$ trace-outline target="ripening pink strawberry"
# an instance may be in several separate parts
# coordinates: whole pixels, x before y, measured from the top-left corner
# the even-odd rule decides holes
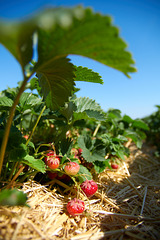
[[[97,183],[92,180],[87,180],[83,182],[80,186],[82,190],[88,198],[89,197],[90,197],[94,195],[98,188]]]
[[[52,169],[55,169],[59,167],[60,163],[60,158],[55,155],[54,152],[55,151],[51,151],[47,153],[47,157],[45,157],[45,162],[48,167]]]
[[[69,162],[65,165],[64,170],[66,173],[66,174],[71,175],[75,175],[79,172],[80,166],[78,163],[74,162]]]
[[[84,201],[83,201],[79,199],[75,198],[71,200],[67,203],[67,210],[70,215],[75,216],[80,214],[84,211],[85,207]]]

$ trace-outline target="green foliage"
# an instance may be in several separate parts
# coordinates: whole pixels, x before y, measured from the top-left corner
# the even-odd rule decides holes
[[[87,168],[82,165],[80,165],[80,169],[78,173],[78,179],[80,183],[84,182],[86,179],[91,180],[93,177],[89,170]]]
[[[52,110],[55,110],[59,108],[59,106],[63,106],[64,102],[68,101],[68,96],[70,96],[74,86],[74,72],[73,74],[74,69],[73,64],[70,63],[68,58],[67,58],[61,57],[63,58],[53,59],[53,60],[49,62],[47,66],[43,66],[39,68],[37,73],[38,79],[41,89],[43,95],[47,106],[48,107]]]
[[[35,159],[33,156],[27,155],[23,158],[22,162],[26,164],[32,168],[40,172],[45,173],[46,169],[45,165],[43,161],[39,159]]]
[[[79,66],[80,67],[74,66],[76,70],[75,73],[75,81],[81,81],[90,82],[103,84],[103,81],[100,75],[92,70],[85,67]]]
[[[5,206],[19,206],[23,205],[28,206],[26,203],[27,199],[27,194],[23,193],[23,192],[16,189],[5,189],[0,192],[0,205]]]
[[[110,160],[117,158],[124,160],[129,153],[128,149],[123,145],[130,137],[140,148],[144,135],[143,130],[148,130],[147,125],[141,120],[133,120],[128,116],[122,117],[120,111],[116,109],[109,110],[106,114],[101,108],[100,105],[93,100],[86,97],[77,98],[75,94],[78,89],[75,88],[75,81],[81,81],[104,84],[100,75],[92,70],[81,66],[76,66],[69,61],[68,54],[80,55],[97,61],[122,72],[128,77],[130,73],[135,72],[134,62],[130,53],[126,50],[127,46],[125,42],[119,37],[119,31],[117,27],[113,26],[110,16],[104,16],[98,13],[94,13],[91,9],[79,6],[74,8],[55,8],[47,9],[39,13],[24,21],[18,22],[0,21],[0,43],[4,45],[17,60],[21,66],[24,78],[22,82],[19,82],[17,88],[4,90],[0,95],[0,142],[2,143],[3,134],[6,142],[8,141],[7,148],[4,162],[0,160],[0,166],[5,170],[5,174],[1,178],[6,181],[7,178],[11,179],[17,173],[23,170],[18,177],[22,180],[40,173],[44,174],[47,169],[44,162],[44,158],[48,150],[54,150],[57,154],[61,154],[61,162],[60,167],[57,171],[63,175],[64,164],[70,159],[74,161],[80,162],[80,169],[79,174],[75,177],[77,181],[81,182],[86,179],[93,179],[92,173],[101,173],[106,167],[110,167]],[[78,159],[70,153],[73,146],[81,147],[83,151],[82,155]],[[12,126],[8,140],[7,131],[11,124]],[[38,54],[37,61],[33,61],[34,53]],[[26,173],[23,168],[24,164],[29,167]],[[23,137],[26,133],[28,140]]]
[[[160,105],[156,105],[157,109],[158,110],[154,112],[150,115],[144,118],[143,117],[143,121],[149,126],[150,131],[145,131],[147,136],[147,142],[149,142],[151,144],[155,145],[157,148],[157,154],[159,157],[160,151]]]

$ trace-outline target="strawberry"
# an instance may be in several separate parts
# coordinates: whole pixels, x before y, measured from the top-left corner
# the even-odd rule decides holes
[[[80,214],[84,211],[85,207],[84,201],[83,201],[79,199],[75,198],[71,200],[67,203],[67,210],[70,215],[75,216]]]
[[[88,198],[89,197],[90,197],[94,195],[98,188],[97,183],[92,180],[87,180],[83,182],[80,186],[82,190]]]
[[[111,163],[111,168],[114,169],[118,169],[119,167],[119,165],[115,163]]]
[[[66,174],[71,175],[75,175],[79,172],[80,166],[78,163],[74,162],[69,162],[65,165],[64,170],[66,173]]]
[[[55,155],[53,151],[51,151],[47,153],[47,157],[45,157],[45,162],[48,167],[52,169],[55,169],[59,167],[60,163],[60,158]]]

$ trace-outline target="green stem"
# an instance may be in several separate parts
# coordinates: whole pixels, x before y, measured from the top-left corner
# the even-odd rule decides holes
[[[96,128],[93,134],[93,137],[95,137],[101,125],[100,123],[99,123]]]
[[[46,108],[46,106],[44,106],[43,109],[42,109],[40,114],[36,122],[35,126],[34,126],[30,135],[26,143],[26,147],[27,146],[32,137],[33,134],[39,122],[42,115]]]
[[[5,153],[6,149],[9,136],[11,126],[14,115],[15,109],[16,109],[16,105],[18,104],[21,94],[24,92],[26,84],[29,78],[27,78],[25,77],[23,82],[16,97],[14,102],[10,110],[9,119],[8,117],[7,123],[6,125],[3,139],[0,152],[0,174],[1,176],[1,172],[3,164]]]
[[[15,170],[17,167],[19,163],[19,162],[14,163],[16,162],[14,162],[12,166],[12,168],[8,181],[10,181],[12,179],[13,175],[13,174],[15,171]]]

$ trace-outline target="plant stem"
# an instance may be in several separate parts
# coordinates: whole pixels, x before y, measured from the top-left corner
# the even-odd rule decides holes
[[[4,135],[2,142],[0,153],[0,176],[1,174],[2,167],[3,165],[4,157],[6,149],[9,136],[11,126],[14,115],[15,109],[16,109],[16,105],[18,104],[21,94],[24,92],[26,84],[29,78],[28,77],[24,77],[23,83],[22,84],[17,95],[11,108],[10,111],[9,117],[6,124]]]
[[[36,122],[34,127],[33,128],[31,133],[26,143],[26,147],[27,146],[32,137],[33,134],[38,124],[43,113],[46,108],[46,106],[44,106],[43,109],[42,109],[40,114]]]
[[[20,162],[16,162],[16,164],[14,161],[12,168],[8,181],[10,181],[13,175],[13,174],[19,163]]]
[[[101,125],[100,123],[99,123],[96,128],[93,134],[93,137],[95,137]]]

